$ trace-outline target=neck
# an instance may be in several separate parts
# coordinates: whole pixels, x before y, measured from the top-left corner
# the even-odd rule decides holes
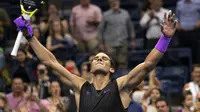
[[[105,87],[106,87],[109,82],[110,82],[110,78],[109,75],[96,75],[95,77],[94,75],[93,83],[96,90],[101,90]]]
[[[60,30],[59,32],[55,32],[55,36],[60,36],[61,34]]]
[[[60,97],[61,96],[55,95],[53,97],[52,95],[52,100],[58,100]]]
[[[20,97],[24,94],[21,92],[13,92],[13,96],[16,97]]]
[[[116,9],[111,9],[115,12],[121,11],[120,10],[120,8]]]
[[[188,106],[184,106],[184,111],[186,112],[190,112],[190,108]]]
[[[88,5],[80,5],[84,8],[88,8],[89,7],[89,3]]]

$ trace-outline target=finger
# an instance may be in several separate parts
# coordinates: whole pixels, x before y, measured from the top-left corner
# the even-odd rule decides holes
[[[164,16],[164,22],[167,18],[167,13],[165,11]]]
[[[173,26],[175,28],[177,28],[178,22],[179,21],[175,20]]]
[[[168,19],[169,21],[172,15],[172,11],[170,10],[169,9],[168,15]]]
[[[174,14],[170,17],[169,21],[170,19],[170,22],[174,23],[175,19],[175,14]]]

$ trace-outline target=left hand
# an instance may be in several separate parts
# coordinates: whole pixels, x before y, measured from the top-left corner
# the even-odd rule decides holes
[[[161,25],[161,30],[164,35],[168,37],[172,37],[174,35],[177,28],[177,20],[175,20],[175,14],[172,14],[172,12],[170,10],[168,14],[166,12],[164,15],[164,19],[162,24]]]

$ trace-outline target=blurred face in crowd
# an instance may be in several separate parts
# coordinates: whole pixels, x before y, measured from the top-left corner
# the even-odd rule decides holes
[[[37,67],[37,73],[39,76],[40,77],[44,76],[42,75],[47,75],[48,72],[46,66],[43,64],[39,64]]]
[[[105,74],[110,73],[108,72],[114,73],[114,68],[111,67],[111,61],[108,55],[104,53],[98,53],[94,58],[92,61],[91,66],[91,74],[92,72],[95,76],[96,72],[97,74],[100,73]]]
[[[24,62],[26,58],[26,54],[22,51],[18,51],[17,56],[17,60],[20,62]]]
[[[169,112],[169,108],[166,102],[164,101],[158,101],[156,104],[157,112]]]
[[[152,101],[156,101],[156,98],[157,100],[160,96],[161,95],[159,90],[157,89],[153,89],[151,93],[151,97]]]
[[[22,79],[18,78],[17,78],[13,80],[12,87],[12,91],[15,93],[19,93],[23,92],[24,88],[24,85]]]
[[[65,64],[65,67],[68,71],[73,72],[73,71],[76,67],[76,66],[75,62],[70,60],[69,62],[68,60]]]
[[[154,10],[159,10],[162,6],[162,0],[151,0],[149,1],[150,3],[150,8]]]
[[[91,0],[80,0],[80,4],[84,7],[87,7],[91,2]]]
[[[5,98],[0,98],[0,109],[3,109],[5,106]]]
[[[35,96],[37,96],[39,91],[38,90],[38,89],[36,85],[29,85],[27,88],[26,93],[26,97],[27,95],[28,99],[34,101],[35,100]]]
[[[193,101],[192,94],[189,94],[185,96],[184,106],[188,107],[192,107],[193,105]]]
[[[51,84],[50,88],[50,92],[52,96],[60,96],[61,92],[60,84],[56,81],[53,81]]]
[[[110,8],[114,10],[115,10],[115,11],[120,9],[120,0],[108,0],[109,4],[110,4]]]
[[[49,15],[50,14],[57,13],[58,11],[58,10],[55,4],[50,4],[48,10]]]
[[[199,86],[200,84],[200,67],[194,67],[193,72],[192,70],[192,75],[193,81],[197,83]]]
[[[33,34],[36,38],[40,38],[40,32],[39,28],[34,28],[33,30]]]
[[[60,32],[62,27],[61,26],[61,22],[59,21],[53,21],[53,25],[52,23],[54,32]]]

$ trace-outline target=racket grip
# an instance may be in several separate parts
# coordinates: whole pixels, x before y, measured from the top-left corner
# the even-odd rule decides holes
[[[15,42],[14,46],[11,53],[12,56],[17,56],[17,54],[20,44],[21,40],[23,36],[23,32],[21,31],[19,31],[17,37],[16,41]]]

